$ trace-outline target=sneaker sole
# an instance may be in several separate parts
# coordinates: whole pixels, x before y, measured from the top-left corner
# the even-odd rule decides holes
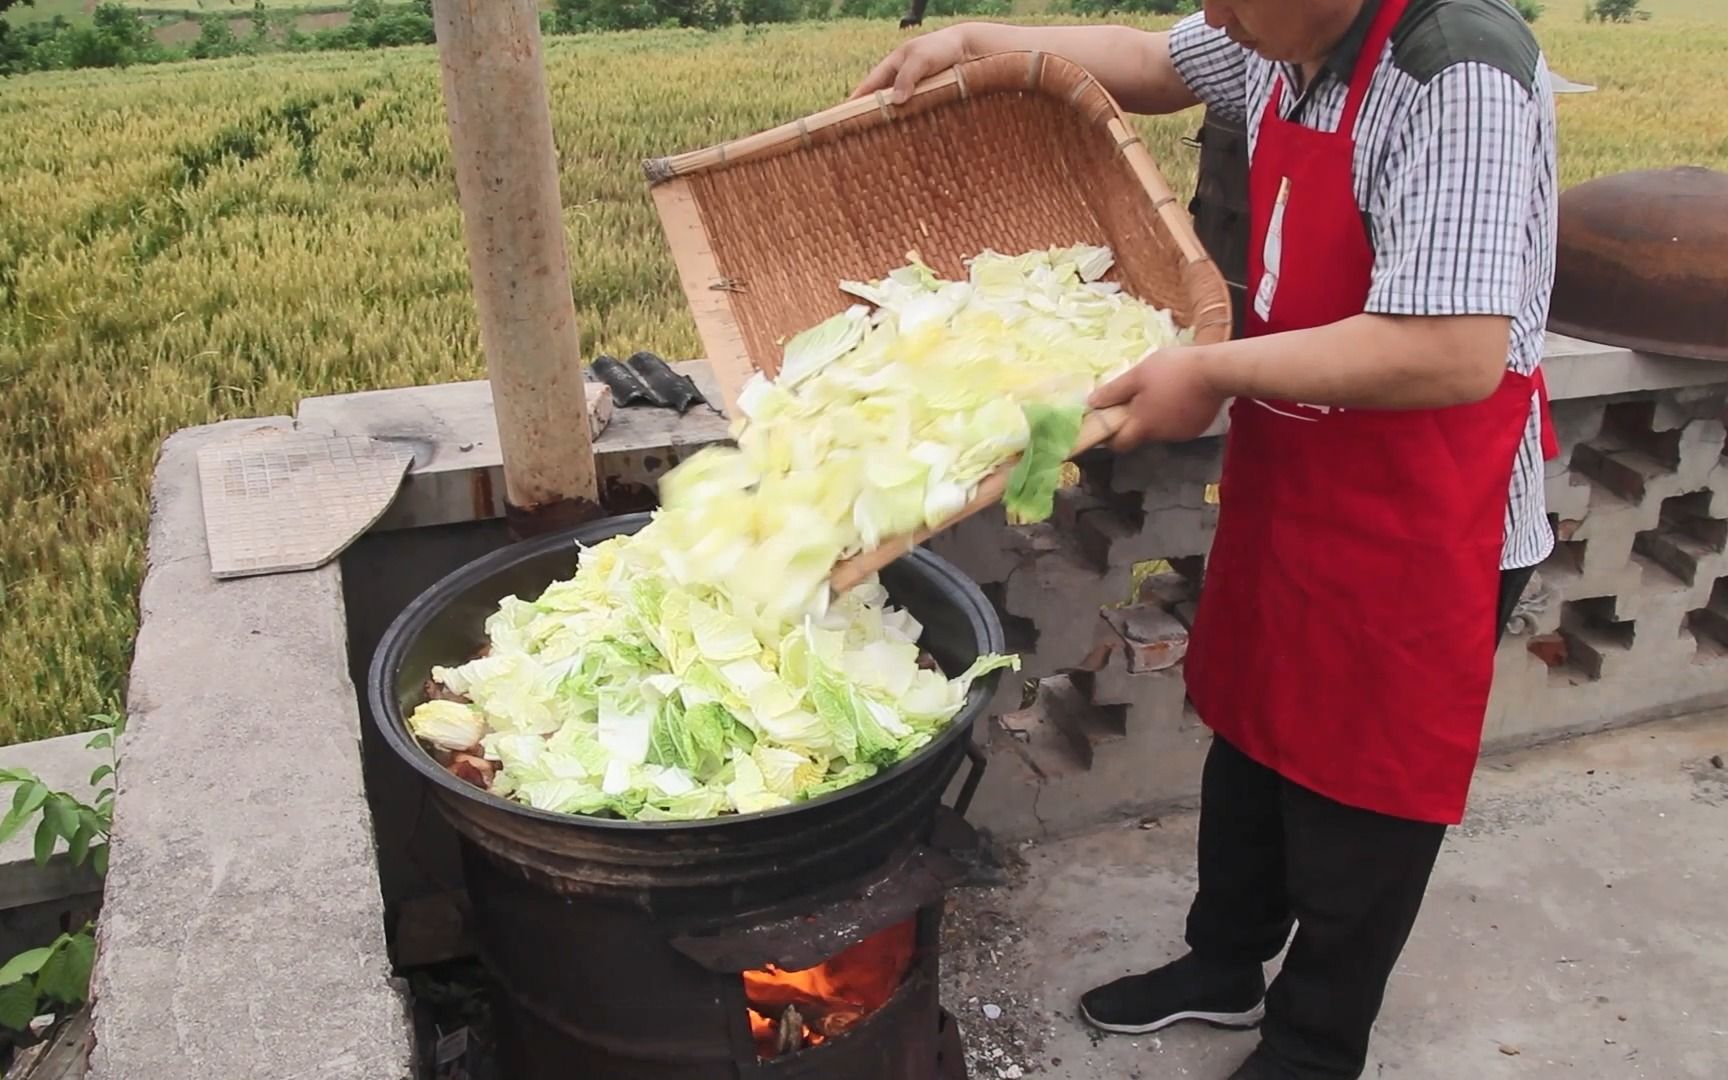
[[[1099,1030],[1111,1033],[1137,1035],[1153,1033],[1183,1021],[1196,1021],[1219,1027],[1233,1029],[1244,1029],[1256,1027],[1264,1019],[1265,1007],[1263,1002],[1246,1013],[1222,1013],[1191,1011],[1175,1013],[1148,1024],[1136,1025],[1113,1024],[1102,1022],[1091,1016],[1082,1004],[1080,1011],[1083,1019],[1090,1025]]]

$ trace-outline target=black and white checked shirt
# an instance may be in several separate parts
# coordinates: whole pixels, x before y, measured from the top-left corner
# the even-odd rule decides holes
[[[1412,0],[1376,67],[1358,122],[1354,182],[1375,256],[1367,312],[1392,315],[1500,315],[1513,319],[1509,368],[1530,375],[1539,365],[1553,277],[1557,206],[1555,113],[1544,60],[1525,23],[1501,0]],[[1238,120],[1246,116],[1251,154],[1277,75],[1286,78],[1280,114],[1318,130],[1337,131],[1349,79],[1379,0],[1369,0],[1361,17],[1304,95],[1295,68],[1262,59],[1195,15],[1181,21],[1172,31],[1171,52],[1179,74],[1206,106]],[[1510,484],[1502,567],[1521,568],[1539,563],[1552,551],[1554,539],[1546,511],[1539,411],[1534,401]]]

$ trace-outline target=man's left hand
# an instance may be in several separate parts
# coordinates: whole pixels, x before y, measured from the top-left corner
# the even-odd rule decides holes
[[[1094,409],[1126,404],[1130,416],[1109,445],[1119,453],[1149,441],[1174,442],[1194,439],[1205,433],[1215,422],[1227,398],[1212,386],[1199,353],[1191,347],[1175,347],[1152,353],[1127,372],[1096,390],[1087,403]]]

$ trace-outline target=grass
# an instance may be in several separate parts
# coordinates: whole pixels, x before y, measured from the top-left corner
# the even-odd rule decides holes
[[[5,82],[0,98],[0,549],[0,742],[76,730],[85,716],[120,704],[135,624],[154,452],[169,432],[224,417],[287,414],[306,395],[475,377],[483,373],[450,170],[435,55],[427,50],[277,57],[110,72],[36,75]],[[548,42],[575,292],[587,350],[693,355],[699,346],[637,164],[643,158],[749,133],[832,103],[900,36],[892,25],[839,24],[706,34],[662,32]],[[1560,100],[1567,183],[1610,171],[1687,162],[1728,168],[1728,117],[1715,58],[1728,54],[1728,17],[1704,18],[1721,0],[1666,0],[1651,23],[1628,27],[1589,26],[1551,10],[1538,26],[1557,70],[1602,92]],[[1195,117],[1142,121],[1152,149],[1178,187],[1190,184],[1195,159],[1181,141]]]

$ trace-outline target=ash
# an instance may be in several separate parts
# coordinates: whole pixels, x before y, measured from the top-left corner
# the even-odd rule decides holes
[[[1008,898],[1025,879],[1026,864],[1015,852],[985,844],[974,861],[968,882],[949,894],[943,929],[942,1001],[957,1018],[965,1047],[965,1057],[970,1080],[1015,1080],[1038,1075],[1049,1061],[1044,1050],[1054,1030],[1041,995],[1024,987],[1023,978],[1028,962],[1025,927],[1009,915]]]

